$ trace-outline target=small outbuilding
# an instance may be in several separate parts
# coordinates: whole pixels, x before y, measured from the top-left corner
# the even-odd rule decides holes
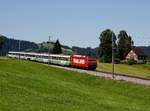
[[[134,48],[127,54],[126,59],[127,60],[134,60],[138,63],[145,63],[145,56],[143,51],[141,50],[143,49],[138,48]]]

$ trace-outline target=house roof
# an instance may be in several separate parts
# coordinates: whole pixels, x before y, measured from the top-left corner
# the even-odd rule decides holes
[[[144,54],[143,50],[140,48],[133,48],[132,50],[139,56],[143,56]]]

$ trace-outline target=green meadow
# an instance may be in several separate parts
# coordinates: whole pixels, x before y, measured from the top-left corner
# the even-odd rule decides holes
[[[75,72],[57,68],[53,68],[47,65],[40,64],[28,61],[11,59],[0,59],[0,111],[150,111],[150,87],[146,87],[141,85],[134,84],[123,81],[115,81],[97,77],[90,75],[82,74]]]
[[[130,75],[137,76],[141,77],[150,78],[150,64],[136,64],[132,65],[122,64],[116,64],[114,65],[115,73]],[[112,72],[112,64],[110,63],[98,63],[98,65],[97,70],[102,71],[108,72]]]

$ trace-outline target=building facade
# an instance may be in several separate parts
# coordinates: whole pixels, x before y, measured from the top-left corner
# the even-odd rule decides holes
[[[145,56],[143,51],[139,48],[135,48],[133,49],[127,54],[126,59],[127,60],[134,60],[138,63],[145,63]]]

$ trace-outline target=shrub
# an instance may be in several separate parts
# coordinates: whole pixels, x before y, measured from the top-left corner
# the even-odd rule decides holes
[[[115,58],[115,60],[114,60],[116,64],[119,64],[120,63],[120,59],[119,58]]]
[[[111,63],[111,58],[107,56],[104,55],[104,56],[100,58],[100,62],[105,63]]]
[[[136,64],[138,62],[134,61],[136,60],[131,59],[127,60],[127,64],[130,65]]]

